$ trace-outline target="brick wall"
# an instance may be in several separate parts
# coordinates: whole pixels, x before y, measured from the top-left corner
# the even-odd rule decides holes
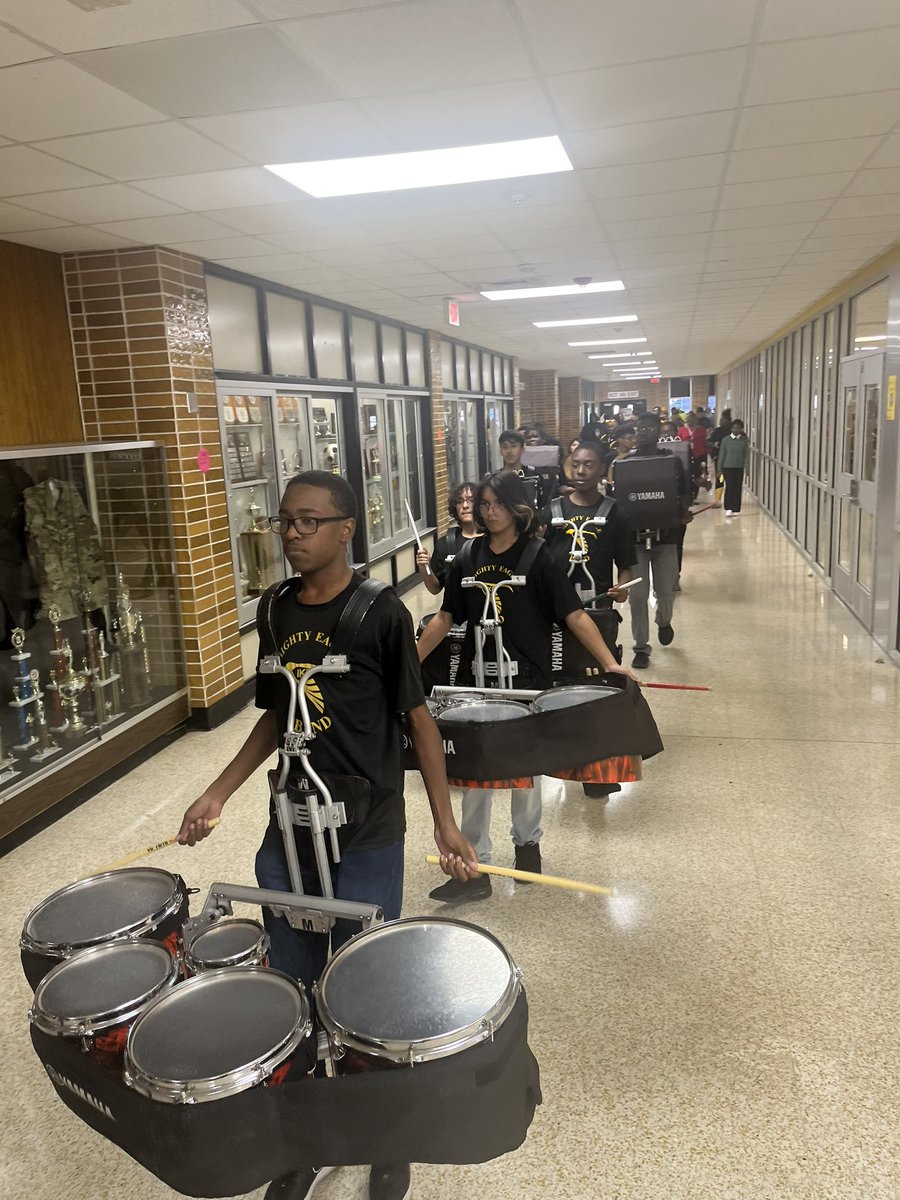
[[[583,423],[580,416],[581,388],[582,380],[578,377],[563,377],[558,380],[558,422],[559,432],[558,437],[561,445],[567,447],[569,442],[578,435]]]
[[[521,391],[519,408],[520,424],[542,423],[547,433],[558,438],[559,428],[559,406],[557,373],[552,370],[525,370],[520,370]]]
[[[174,550],[191,706],[208,707],[243,684],[232,557],[203,269],[199,259],[160,248],[65,255],[64,272],[85,434],[89,441],[147,438],[164,444],[174,539]],[[210,470],[203,475],[196,461],[201,446],[209,451]],[[187,394],[197,396],[197,414],[187,412]]]
[[[432,416],[432,432],[436,521],[439,536],[445,532],[449,524],[448,508],[449,492],[445,432],[445,409],[442,367],[442,351],[452,352],[452,347],[445,345],[439,332],[427,331],[427,349],[429,365],[429,381]]]

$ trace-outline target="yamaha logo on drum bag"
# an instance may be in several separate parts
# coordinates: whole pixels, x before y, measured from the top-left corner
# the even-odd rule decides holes
[[[79,1099],[110,1119],[115,1121],[115,1117],[109,1107],[83,1088],[58,1071],[50,1063],[45,1063],[45,1068],[52,1082],[58,1087],[64,1088],[73,1094]]]
[[[666,493],[663,491],[646,491],[644,492],[633,492],[629,493],[627,498],[629,503],[634,503],[642,501],[657,501],[666,499]]]

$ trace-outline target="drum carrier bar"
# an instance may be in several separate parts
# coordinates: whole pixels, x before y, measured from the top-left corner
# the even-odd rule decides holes
[[[563,515],[561,497],[555,497],[550,503],[551,515],[550,525],[554,527],[570,527],[571,541],[568,553],[569,566],[568,573],[584,606],[596,602],[599,598],[596,581],[590,570],[590,552],[585,539],[590,527],[605,528],[615,501],[610,497],[605,497],[595,515],[578,524]],[[586,589],[576,582],[575,575],[580,570],[590,583]]]
[[[279,675],[286,680],[290,690],[286,727],[279,751],[279,765],[268,773],[270,794],[283,839],[291,886],[295,895],[305,895],[293,826],[309,828],[325,904],[317,897],[310,897],[304,907],[284,901],[291,893],[265,893],[257,889],[242,889],[253,894],[248,902],[265,904],[284,916],[294,928],[327,932],[338,918],[358,920],[364,929],[382,919],[378,906],[335,900],[325,836],[327,830],[334,864],[342,861],[337,830],[348,823],[345,803],[335,800],[327,785],[310,763],[310,743],[315,740],[306,697],[306,683],[317,674],[345,674],[351,670],[349,657],[357,632],[376,598],[388,585],[374,579],[364,579],[349,600],[339,618],[331,642],[332,653],[325,656],[321,664],[309,668],[298,678],[281,664],[277,649],[274,613],[276,602],[287,594],[296,595],[301,581],[296,577],[271,586],[260,600],[257,613],[257,628],[263,653],[257,670],[263,675]],[[231,885],[215,884],[226,907],[222,909],[211,891],[202,917],[211,912],[231,911],[228,899],[243,899]],[[288,779],[299,774],[310,786],[303,801],[293,803],[288,794]],[[295,730],[298,707],[303,731]],[[258,899],[265,894],[275,899]]]

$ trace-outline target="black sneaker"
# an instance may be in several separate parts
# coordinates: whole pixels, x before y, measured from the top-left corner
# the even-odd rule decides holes
[[[542,866],[540,848],[538,842],[529,842],[522,845],[516,845],[514,866],[516,870],[542,874]],[[518,881],[522,884],[526,881]]]
[[[646,669],[650,663],[650,657],[649,653],[642,651],[636,651],[632,661],[631,666],[636,669]]]
[[[658,639],[661,645],[666,646],[672,643],[674,639],[674,631],[671,624],[667,624],[658,626]]]
[[[585,796],[589,798],[604,798],[621,790],[620,785],[616,783],[608,784],[600,784],[584,783],[583,788]]]
[[[369,1200],[409,1200],[411,1193],[411,1179],[410,1164],[383,1165],[370,1167],[369,1186]]]
[[[336,1168],[328,1166],[307,1168],[284,1175],[273,1181],[266,1190],[264,1200],[307,1200],[312,1194],[320,1181],[333,1172]]]
[[[492,893],[492,887],[490,877],[486,874],[480,874],[465,882],[451,878],[441,885],[432,890],[429,894],[430,899],[449,904],[458,904],[488,898]]]

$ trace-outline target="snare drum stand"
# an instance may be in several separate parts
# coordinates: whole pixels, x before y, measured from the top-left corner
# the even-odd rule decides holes
[[[488,583],[469,576],[462,580],[462,588],[478,587],[486,596],[482,615],[474,630],[475,642],[474,670],[477,688],[484,689],[486,685],[486,676],[496,674],[498,687],[502,689],[512,689],[514,676],[518,674],[518,666],[503,646],[503,621],[498,605],[497,593],[504,588],[525,587],[527,578],[523,575],[516,575],[510,579],[495,583]],[[487,635],[493,635],[496,653],[496,664],[485,664],[484,648]]]
[[[584,606],[596,601],[598,597],[596,581],[589,568],[589,549],[586,543],[586,531],[592,526],[603,529],[607,522],[606,517],[594,516],[579,524],[575,524],[567,517],[552,518],[551,525],[557,527],[570,526],[572,540],[568,554],[569,565],[568,574]],[[587,590],[575,582],[575,576],[579,569],[589,582]]]

